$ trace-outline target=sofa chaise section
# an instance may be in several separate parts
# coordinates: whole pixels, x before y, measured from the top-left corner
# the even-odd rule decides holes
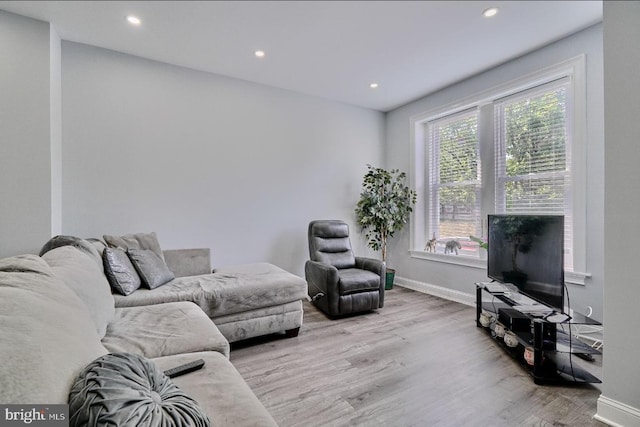
[[[305,280],[269,263],[259,263],[221,267],[208,274],[189,274],[207,271],[210,263],[207,249],[185,249],[164,251],[168,267],[175,272],[176,278],[168,283],[154,289],[140,288],[128,296],[114,294],[116,307],[133,307],[183,301],[191,301],[197,304],[214,322],[228,341],[232,342],[257,336],[279,332],[286,332],[288,336],[296,336],[303,320],[302,300],[306,298],[307,285]]]

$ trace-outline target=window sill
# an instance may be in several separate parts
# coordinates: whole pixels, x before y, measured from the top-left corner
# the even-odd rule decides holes
[[[474,258],[462,255],[449,255],[414,250],[409,252],[411,257],[413,258],[462,266],[486,270],[487,264],[486,259]],[[577,272],[565,272],[565,283],[569,284],[585,286],[586,279],[591,277],[591,273]]]
[[[427,252],[414,250],[415,251],[409,251],[411,257],[414,258],[451,264],[475,268],[482,269],[486,269],[487,263],[486,259],[482,259],[461,255],[453,255]]]
[[[565,271],[564,276],[565,274],[565,283],[570,284],[585,286],[586,282],[585,284],[586,279],[591,277],[591,273],[575,272],[569,272]]]

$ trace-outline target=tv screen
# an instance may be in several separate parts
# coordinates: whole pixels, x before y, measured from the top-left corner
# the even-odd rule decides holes
[[[564,217],[555,215],[488,215],[488,276],[500,282],[513,284],[524,294],[560,312],[564,312]]]

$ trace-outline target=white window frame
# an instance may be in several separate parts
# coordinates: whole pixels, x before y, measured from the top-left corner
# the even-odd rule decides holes
[[[410,256],[414,258],[478,268],[486,269],[486,259],[466,256],[456,256],[425,252],[424,246],[429,227],[428,220],[429,196],[428,179],[429,173],[428,122],[478,107],[480,113],[478,125],[483,182],[481,208],[481,218],[485,218],[495,210],[494,139],[493,103],[508,96],[543,85],[558,79],[568,78],[570,82],[570,96],[573,102],[568,103],[567,116],[567,128],[571,144],[572,196],[573,226],[573,271],[565,271],[565,282],[584,285],[586,277],[590,277],[586,264],[586,149],[587,145],[586,118],[586,98],[585,55],[578,56],[470,96],[453,103],[421,113],[410,118],[410,177],[418,196],[417,202],[410,221]]]

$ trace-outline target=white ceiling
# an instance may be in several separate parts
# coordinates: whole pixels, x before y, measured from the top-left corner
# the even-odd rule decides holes
[[[93,45],[156,60],[237,78],[382,111],[387,111],[592,25],[602,20],[602,1],[112,1],[0,1],[0,9],[51,22],[62,39]],[[495,18],[485,19],[480,13],[491,5],[501,8]],[[125,15],[134,14],[142,20],[142,26],[134,27],[125,21]],[[256,49],[264,50],[267,56],[258,60],[253,53]],[[368,88],[371,82],[380,83],[377,89]]]

